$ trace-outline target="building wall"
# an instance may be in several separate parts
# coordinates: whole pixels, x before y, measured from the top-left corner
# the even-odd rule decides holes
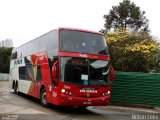
[[[13,43],[11,39],[7,39],[5,40],[1,40],[0,43],[0,47],[13,47]]]
[[[9,80],[9,74],[4,73],[0,73],[0,81],[5,80]]]

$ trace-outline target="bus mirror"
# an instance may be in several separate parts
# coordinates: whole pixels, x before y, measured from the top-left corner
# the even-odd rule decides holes
[[[114,80],[115,74],[114,68],[111,66],[110,67],[110,78],[111,82]]]
[[[55,81],[59,80],[58,79],[58,67],[59,61],[58,60],[53,64],[52,71],[52,76]]]

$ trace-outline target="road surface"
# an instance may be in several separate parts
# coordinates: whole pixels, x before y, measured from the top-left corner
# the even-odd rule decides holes
[[[23,94],[18,95],[14,94],[12,90],[9,89],[9,85],[8,82],[4,81],[0,81],[0,119],[5,120],[9,120],[9,118],[13,120],[61,120],[133,120],[142,116],[137,116],[140,115],[146,115],[150,114],[143,111],[142,112],[134,110],[132,111],[125,109],[127,110],[121,110],[113,109],[112,110],[110,106],[106,107],[102,106],[103,107],[89,107],[85,110],[77,109],[76,108],[72,109],[67,107],[59,107],[52,105],[48,108],[42,107],[40,104],[39,100],[36,99]],[[158,118],[160,118],[160,116],[155,116]]]

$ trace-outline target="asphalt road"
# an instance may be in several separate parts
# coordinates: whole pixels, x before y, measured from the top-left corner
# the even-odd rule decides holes
[[[12,90],[9,89],[9,85],[8,82],[1,81],[0,84],[0,119],[5,120],[11,120],[9,119],[16,120],[63,120],[133,120],[140,116],[137,115],[147,115],[147,113],[134,111],[122,110],[110,109],[110,107],[89,107],[85,110],[78,109],[76,108],[60,107],[52,105],[48,108],[42,107],[40,104],[39,100],[36,99],[23,94],[18,95],[14,94]],[[160,116],[157,116],[157,118],[160,118]]]

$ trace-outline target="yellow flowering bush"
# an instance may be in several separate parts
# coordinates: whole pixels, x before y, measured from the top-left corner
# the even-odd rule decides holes
[[[111,57],[112,63],[116,70],[123,71],[134,71],[138,72],[139,71],[143,72],[147,72],[153,69],[154,67],[154,57],[157,51],[158,47],[158,43],[154,40],[152,36],[148,35],[150,34],[146,32],[135,32],[124,29],[120,29],[120,30],[112,32],[107,33],[105,36],[108,44],[109,50]]]

